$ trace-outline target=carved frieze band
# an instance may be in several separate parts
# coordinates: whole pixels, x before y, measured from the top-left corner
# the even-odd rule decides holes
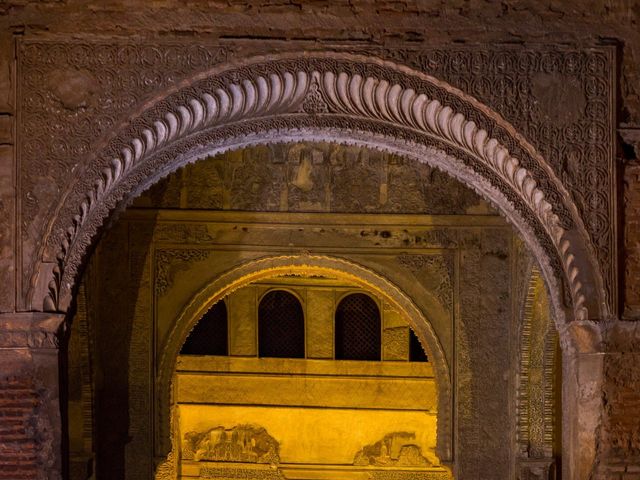
[[[559,258],[571,292],[575,318],[582,319],[587,317],[582,286],[585,281],[577,264],[572,242],[561,221],[533,176],[490,131],[510,132],[510,128],[497,126],[498,119],[490,117],[488,111],[462,94],[430,78],[391,63],[373,59],[349,56],[339,59],[319,54],[315,57],[307,56],[269,60],[260,59],[209,77],[160,102],[145,112],[98,156],[103,161],[96,177],[76,182],[71,196],[83,196],[82,200],[67,202],[57,219],[53,232],[65,232],[58,248],[59,270],[51,285],[49,308],[54,307],[61,288],[67,293],[79,267],[82,256],[99,227],[112,209],[151,175],[145,168],[173,165],[180,155],[211,141],[206,134],[241,120],[249,130],[272,130],[278,138],[279,118],[301,115],[311,124],[324,125],[316,117],[333,116],[352,119],[352,127],[357,127],[358,118],[366,122],[380,122],[389,127],[385,136],[397,140],[402,136],[398,131],[411,132],[406,144],[438,145],[443,149],[451,148],[455,156],[472,157],[471,170],[486,182],[484,192],[498,189],[503,193],[494,200],[504,208],[517,211],[521,219],[534,231],[538,242],[548,242],[548,259]],[[309,94],[314,97],[313,105],[317,105],[319,94],[325,107],[308,115]],[[457,112],[452,96],[466,103],[466,109]],[[251,127],[247,120],[269,121],[261,127]],[[513,133],[509,141],[521,145],[522,139]],[[537,162],[548,176],[553,176],[542,160]],[[531,146],[520,150],[536,157]],[[565,192],[557,180],[554,185],[557,191]],[[581,224],[574,208],[573,223]],[[226,134],[227,138],[238,136],[242,130],[238,132]],[[80,211],[72,211],[79,202]],[[440,100],[451,99],[451,105]]]

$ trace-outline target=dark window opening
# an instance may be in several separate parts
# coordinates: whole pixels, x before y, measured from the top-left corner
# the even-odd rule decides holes
[[[417,336],[411,328],[410,331],[409,359],[412,362],[428,362],[428,358]]]
[[[357,293],[346,296],[340,303],[336,309],[335,322],[335,337],[336,359],[381,361],[381,321],[379,308],[372,298],[365,294]]]
[[[228,330],[227,311],[226,306],[224,301],[217,301],[202,317],[198,322],[189,335],[182,348],[180,353],[188,355],[228,355],[228,339],[227,334]]]
[[[259,357],[291,358],[305,358],[305,342],[304,315],[302,307],[298,299],[291,293],[277,289],[266,294],[260,302],[258,312],[258,329]]]

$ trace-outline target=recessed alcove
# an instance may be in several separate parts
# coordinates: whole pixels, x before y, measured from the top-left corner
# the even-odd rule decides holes
[[[225,471],[230,476],[254,471],[272,472],[275,467],[279,475],[289,479],[359,478],[363,475],[386,475],[393,471],[449,478],[448,470],[442,467],[436,453],[438,394],[433,366],[427,361],[410,361],[410,327],[405,315],[374,292],[334,276],[307,275],[298,273],[262,279],[233,291],[213,305],[190,333],[187,342],[197,335],[200,322],[212,311],[223,311],[218,305],[227,304],[228,355],[181,353],[177,360],[174,381],[174,430],[182,478],[202,478],[202,471]],[[261,330],[278,331],[278,336],[264,335]],[[246,307],[235,313],[234,305]]]
[[[272,144],[231,151],[190,164],[161,180],[136,199],[102,237],[82,279],[70,339],[68,430],[72,463],[92,462],[104,478],[215,478],[223,471],[279,478],[409,478],[417,472],[428,478],[506,478],[518,471],[552,471],[559,465],[559,345],[546,291],[534,259],[511,226],[491,206],[463,184],[424,163],[372,149],[330,143],[304,142]],[[367,330],[359,314],[376,315],[379,322],[364,337],[371,350],[352,342],[354,333]]]

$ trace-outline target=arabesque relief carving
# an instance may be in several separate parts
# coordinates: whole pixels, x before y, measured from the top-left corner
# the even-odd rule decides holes
[[[441,303],[451,312],[453,307],[453,259],[451,255],[429,255],[403,254],[398,256],[396,260],[399,264],[412,272],[423,284],[436,293]]]
[[[175,274],[179,271],[183,271],[189,268],[189,263],[205,260],[208,256],[210,251],[201,249],[163,249],[156,251],[156,275],[155,279],[156,293],[161,296],[171,287]]]
[[[599,259],[610,301],[616,296],[615,259],[615,113],[615,49],[604,47],[584,49],[510,48],[503,45],[499,48],[455,48],[450,50],[428,49],[380,49],[375,53],[384,58],[391,58],[447,81],[496,110],[513,124],[537,149],[548,162],[571,194],[583,219]],[[562,203],[544,183],[545,179],[539,179],[540,186],[554,205]],[[526,163],[527,159],[522,157],[523,165],[535,172],[537,166]],[[560,219],[567,222],[569,217],[559,212]]]
[[[241,137],[246,145],[265,142],[264,131],[271,131],[280,138],[296,134],[312,138],[318,131],[340,139],[349,131],[349,141],[367,143],[356,138],[360,132],[379,134],[389,150],[426,159],[424,147],[435,148],[449,157],[427,158],[454,175],[474,177],[474,187],[485,192],[520,228],[548,272],[547,278],[567,278],[575,318],[586,318],[584,285],[603,285],[589,263],[577,266],[575,258],[589,258],[589,251],[579,238],[583,233],[582,221],[561,184],[541,158],[501,119],[468,97],[433,79],[388,62],[336,53],[329,55],[319,54],[302,57],[294,55],[255,60],[193,83],[144,112],[95,156],[95,164],[88,168],[94,175],[83,175],[65,191],[65,202],[59,206],[44,252],[46,257],[59,263],[52,276],[46,308],[54,309],[69,303],[68,288],[73,284],[83,254],[103,221],[118,203],[162,171],[202,155],[204,151],[195,152],[200,145],[218,145],[218,151],[229,148],[225,142]],[[47,43],[23,45],[24,64],[37,69],[38,56],[50,54]],[[303,114],[305,101],[319,92],[327,106],[327,113]],[[140,59],[140,47],[111,46],[104,49],[107,56],[127,51],[129,59]],[[63,148],[63,163],[75,162],[93,148],[88,141],[80,152]],[[72,62],[83,59],[93,46],[82,44]],[[65,58],[68,46],[58,46],[56,52]],[[39,222],[52,216],[43,209]],[[38,113],[41,102],[36,100],[31,107]],[[453,168],[452,157],[461,162]],[[35,171],[27,166],[25,176]],[[596,309],[605,303],[595,301]],[[157,58],[157,49],[150,57]],[[242,117],[243,124],[234,123]]]
[[[474,192],[449,176],[426,164],[413,162],[398,156],[356,146],[343,146],[325,143],[306,142],[293,144],[260,146],[204,159],[157,183],[135,203],[141,206],[152,204],[167,208],[179,208],[266,211],[355,213],[359,212],[378,213],[462,214],[478,211],[482,213],[491,212],[490,207]],[[202,237],[206,238],[208,232],[202,232]],[[185,227],[176,224],[174,228]]]
[[[386,435],[379,441],[371,445],[366,445],[363,449],[356,453],[354,460],[354,465],[359,466],[369,466],[388,467],[392,466],[415,467],[424,467],[432,465],[422,454],[420,446],[416,444],[416,435],[412,432],[394,432]]]
[[[243,424],[228,429],[222,426],[215,427],[204,432],[188,432],[184,434],[184,440],[182,446],[182,458],[186,460],[202,461],[256,463],[276,465],[280,462],[279,455],[279,443],[262,427],[257,425]]]

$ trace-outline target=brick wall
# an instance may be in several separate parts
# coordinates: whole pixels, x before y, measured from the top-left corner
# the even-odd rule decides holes
[[[14,480],[21,479],[33,479],[38,477],[39,465],[37,446],[35,436],[37,425],[33,424],[38,406],[38,394],[30,378],[5,378],[0,380],[0,479]]]
[[[640,276],[640,161],[636,160],[625,166],[624,177],[625,190],[624,195],[625,212],[624,227],[624,237],[626,261],[625,266],[625,303],[624,314],[626,318],[635,319],[640,319]]]

